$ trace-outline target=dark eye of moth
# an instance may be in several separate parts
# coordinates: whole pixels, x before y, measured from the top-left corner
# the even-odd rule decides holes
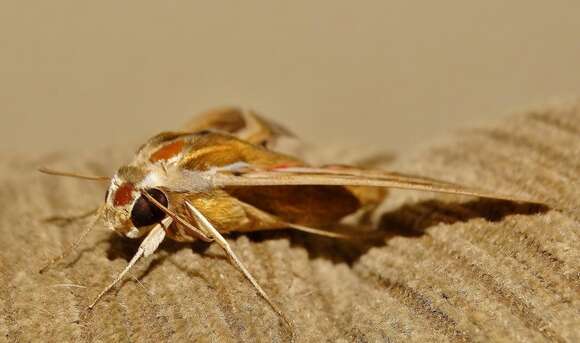
[[[131,213],[131,220],[134,226],[137,228],[148,226],[160,222],[166,215],[164,212],[143,195],[141,195],[134,204]],[[148,189],[147,192],[156,200],[167,208],[168,202],[167,198],[163,192],[157,189]]]

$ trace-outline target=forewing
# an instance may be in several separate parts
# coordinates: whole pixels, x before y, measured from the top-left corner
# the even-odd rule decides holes
[[[283,167],[298,167],[306,165],[300,159],[290,156],[282,154],[237,138],[229,135],[215,132],[209,132],[204,134],[195,134],[188,142],[185,154],[178,164],[183,168],[190,170],[200,170],[217,169],[223,171],[239,171],[268,169]]]
[[[202,161],[204,165],[224,164],[228,161],[235,160],[236,156],[243,155],[253,161],[269,159],[273,164],[280,164],[282,160],[292,159],[283,153],[295,155],[300,153],[302,144],[294,135],[280,125],[262,117],[252,111],[231,107],[226,107],[205,112],[193,118],[180,131],[168,132],[163,132],[153,137],[140,147],[137,154],[137,160],[154,162],[185,158],[188,160],[186,164],[194,167],[200,164],[191,161],[195,159],[208,161]],[[215,156],[209,157],[206,153],[210,151]],[[252,146],[257,149],[248,149]],[[238,153],[235,149],[242,150]]]
[[[463,195],[494,199],[533,203],[538,203],[538,201],[510,195],[488,191],[474,187],[469,187],[449,182],[418,176],[386,171],[361,169],[349,166],[327,166],[318,168],[308,167],[285,167],[268,170],[257,170],[249,171],[240,175],[216,175],[214,182],[216,186],[222,187],[279,186],[331,185],[350,186],[381,187]]]
[[[135,160],[153,163],[159,162],[174,161],[183,168],[191,170],[204,170],[216,167],[222,167],[233,164],[246,163],[255,167],[290,166],[299,166],[304,164],[301,160],[267,148],[262,144],[258,145],[225,132],[217,130],[203,130],[197,131],[163,132],[153,137],[140,147]]]

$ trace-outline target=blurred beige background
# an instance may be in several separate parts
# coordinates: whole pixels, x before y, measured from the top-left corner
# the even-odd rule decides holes
[[[214,106],[235,104],[253,108],[282,122],[310,141],[358,145],[369,144],[400,152],[451,130],[504,115],[512,110],[558,97],[580,95],[580,1],[514,1],[492,0],[476,2],[454,1],[421,2],[401,1],[210,1],[103,1],[85,2],[69,0],[65,1],[2,1],[0,5],[0,82],[1,144],[3,152],[54,151],[84,149],[136,141],[159,131],[177,127],[192,114]]]

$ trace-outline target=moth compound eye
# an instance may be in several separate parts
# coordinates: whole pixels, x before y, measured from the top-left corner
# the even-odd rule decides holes
[[[148,199],[145,196],[141,195],[134,204],[131,213],[131,220],[134,226],[137,228],[148,226],[159,222],[167,215]],[[163,192],[157,189],[149,189],[147,191],[153,198],[166,207],[169,204],[167,198]]]

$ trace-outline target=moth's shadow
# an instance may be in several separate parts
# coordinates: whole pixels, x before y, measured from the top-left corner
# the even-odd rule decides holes
[[[404,205],[394,210],[386,212],[381,215],[377,229],[373,231],[373,239],[367,239],[363,236],[358,239],[336,239],[318,236],[294,231],[278,232],[260,232],[249,234],[250,239],[257,242],[284,237],[289,237],[292,246],[305,248],[311,259],[322,258],[329,260],[335,263],[345,263],[352,265],[371,248],[385,246],[389,240],[395,237],[401,237],[418,238],[425,234],[427,229],[442,223],[449,224],[460,222],[466,222],[472,219],[480,218],[493,222],[498,222],[507,216],[514,215],[530,215],[546,212],[549,208],[543,205],[516,203],[508,201],[488,199],[478,199],[466,202],[446,202],[439,200],[430,200]],[[359,231],[364,236],[366,231]]]
[[[493,222],[497,222],[510,215],[530,215],[546,212],[549,208],[544,205],[516,203],[507,201],[488,199],[477,199],[466,202],[446,202],[439,200],[428,200],[404,205],[394,210],[386,212],[381,215],[377,229],[373,231],[373,237],[369,239],[364,231],[358,231],[361,235],[360,239],[335,239],[289,230],[266,231],[250,233],[235,233],[229,237],[235,238],[245,234],[252,242],[261,242],[279,239],[289,239],[292,247],[300,247],[307,251],[310,259],[323,258],[336,263],[345,263],[352,265],[371,248],[385,246],[392,237],[419,237],[425,234],[426,229],[442,223],[449,224],[460,222],[466,222],[472,219],[480,218]],[[120,239],[116,236],[111,236],[108,252],[108,259],[122,258],[128,261],[137,250],[139,242],[134,240]],[[167,256],[183,249],[191,249],[195,253],[211,258],[226,259],[225,255],[208,255],[207,250],[211,244],[205,242],[183,243],[174,242],[168,239],[161,245],[160,250],[165,251]],[[162,262],[165,258],[155,259],[148,272]],[[356,226],[352,232],[356,233]]]
[[[170,239],[165,239],[161,244],[148,267],[139,274],[138,278],[143,279],[157,268],[161,266],[166,260],[174,264],[177,268],[193,277],[205,279],[203,275],[194,270],[169,259],[171,255],[185,249],[189,249],[205,258],[210,258],[227,260],[226,255],[221,255],[211,254],[207,252],[211,244],[201,241],[197,241],[190,243],[177,242]],[[120,238],[116,235],[110,237],[110,244],[107,250],[107,258],[110,260],[121,258],[128,262],[134,255],[138,249],[140,241]]]

